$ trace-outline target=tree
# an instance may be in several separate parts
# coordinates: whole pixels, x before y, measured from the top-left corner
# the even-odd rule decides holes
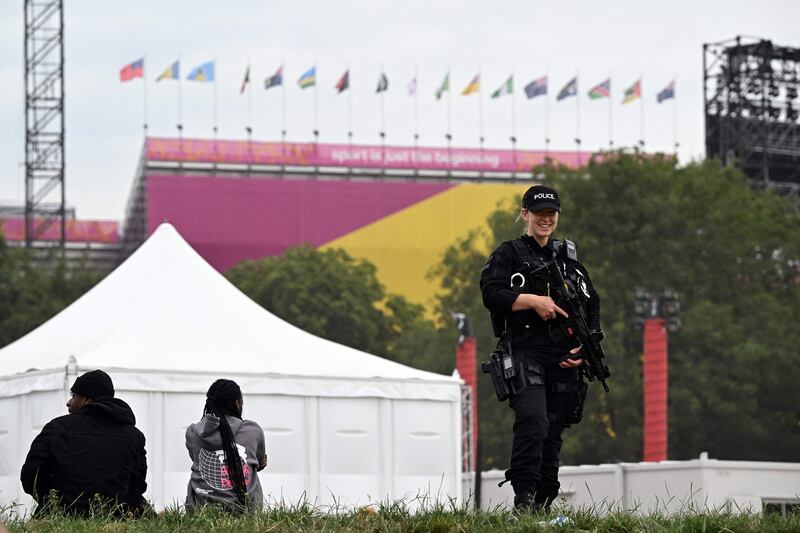
[[[800,397],[798,357],[800,330],[797,324],[800,285],[800,216],[790,202],[769,191],[753,191],[739,172],[708,161],[677,168],[671,158],[618,154],[578,171],[549,167],[540,168],[544,181],[558,189],[563,200],[559,234],[577,241],[580,258],[586,265],[601,296],[602,322],[607,338],[604,344],[612,372],[612,394],[606,395],[597,387],[591,387],[583,423],[566,432],[562,458],[569,463],[640,460],[642,451],[641,332],[631,329],[634,286],[644,286],[656,291],[673,286],[681,296],[683,329],[670,337],[670,458],[686,459],[708,450],[714,457],[742,459],[800,460]],[[464,309],[473,319],[479,342],[479,354],[485,358],[495,343],[480,297],[478,275],[488,253],[502,241],[520,235],[523,226],[512,223],[519,205],[502,205],[488,218],[486,231],[469,234],[449,248],[433,275],[442,279],[443,291],[436,310],[441,317],[452,308]],[[479,385],[481,432],[486,466],[505,467],[510,447],[511,412],[495,399],[487,377]]]
[[[101,279],[102,275],[82,268],[69,269],[61,259],[54,258],[36,263],[27,250],[11,248],[0,236],[0,346],[4,346],[28,333],[55,315],[87,291]]]
[[[318,250],[306,245],[289,249],[281,256],[245,261],[237,265],[226,274],[227,278],[252,299],[277,316],[315,335],[358,349],[428,370],[450,372],[441,366],[442,358],[436,353],[441,344],[441,339],[432,323],[424,317],[423,308],[397,295],[388,294],[377,279],[375,266],[366,260],[357,260],[341,249]]]

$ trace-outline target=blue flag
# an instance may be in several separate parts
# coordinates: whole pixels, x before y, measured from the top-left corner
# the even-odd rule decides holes
[[[199,81],[214,81],[214,61],[208,62],[196,67],[191,71],[187,77],[188,80]]]
[[[660,103],[665,100],[670,99],[675,97],[675,80],[673,80],[663,89],[657,94],[657,103]]]
[[[266,78],[264,86],[265,89],[269,89],[269,88],[282,85],[283,69],[282,65],[276,72],[273,76]]]
[[[564,86],[558,94],[557,101],[573,96],[577,95],[577,77],[575,77]]]
[[[547,76],[545,76],[534,80],[525,86],[524,90],[526,95],[529,100],[537,96],[547,94]]]

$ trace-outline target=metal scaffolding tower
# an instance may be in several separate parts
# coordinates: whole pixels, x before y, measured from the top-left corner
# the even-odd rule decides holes
[[[800,190],[800,110],[800,49],[777,46],[768,40],[738,36],[734,39],[717,43],[703,44],[704,90],[706,150],[707,157],[720,159],[724,164],[735,164],[759,186],[770,186],[786,192]]]
[[[25,208],[26,244],[30,248],[52,224],[60,223],[60,244],[62,249],[66,240],[65,206],[64,95],[63,0],[24,0],[25,20],[25,84],[26,98],[25,109],[26,143],[25,178],[26,200]]]

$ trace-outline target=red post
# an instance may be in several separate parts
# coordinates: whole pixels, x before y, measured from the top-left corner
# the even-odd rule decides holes
[[[645,320],[644,336],[643,384],[644,408],[643,424],[644,428],[644,450],[643,457],[644,461],[661,461],[667,459],[668,441],[668,357],[666,320],[658,318]]]
[[[472,336],[466,336],[456,345],[456,367],[461,377],[472,390],[472,426],[473,430],[471,448],[472,446],[472,468],[475,469],[475,453],[477,449],[478,425],[477,388],[477,363],[476,359],[477,345],[476,338]]]

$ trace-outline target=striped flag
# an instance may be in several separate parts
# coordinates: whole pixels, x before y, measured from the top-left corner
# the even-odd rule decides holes
[[[340,93],[341,93],[349,88],[349,68],[343,74],[336,84],[335,89]]]
[[[175,61],[161,74],[157,77],[156,81],[166,80],[173,79],[179,79],[179,71],[180,73],[179,61]]]
[[[142,58],[127,65],[121,69],[120,74],[120,81],[123,82],[131,80],[135,78],[144,78],[144,59]]]
[[[303,74],[298,80],[297,82],[301,89],[314,86],[316,85],[316,65]]]
[[[477,74],[465,88],[460,95],[469,95],[480,91],[480,74]]]
[[[557,97],[557,101],[560,101],[566,98],[577,95],[577,76],[571,80],[562,88]]]
[[[247,87],[250,81],[250,65],[248,65],[240,88],[240,94],[243,94]]]
[[[436,91],[435,94],[437,100],[441,99],[443,93],[449,91],[449,71],[445,77],[440,86]]]
[[[622,103],[625,104],[629,103],[637,99],[641,98],[641,79],[635,82],[632,86],[625,91],[624,96]]]
[[[594,87],[588,92],[588,96],[593,100],[602,98],[606,98],[610,97],[610,78]]]
[[[491,98],[497,98],[504,95],[513,93],[513,74],[495,91],[491,94]]]

